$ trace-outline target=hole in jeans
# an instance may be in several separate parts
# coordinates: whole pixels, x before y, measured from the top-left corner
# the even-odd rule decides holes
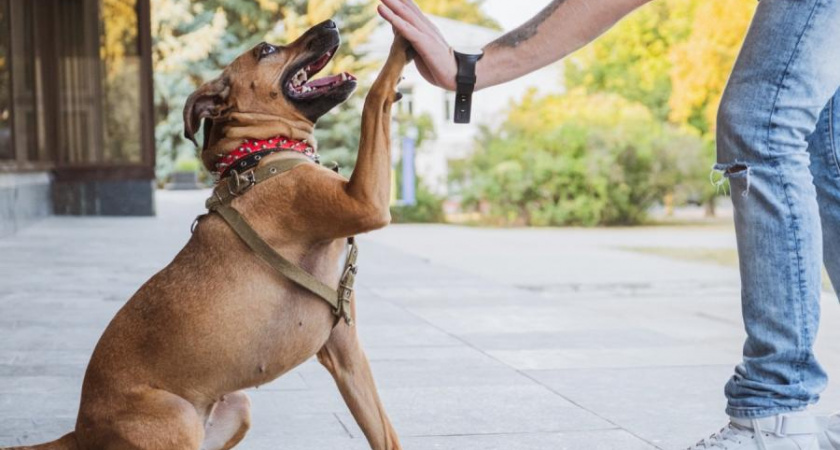
[[[748,169],[747,165],[741,164],[735,164],[727,169],[725,172],[726,176],[736,175],[747,171]]]
[[[747,182],[741,195],[748,198],[751,186],[751,168],[746,164],[739,162],[734,162],[732,163],[719,163],[714,166],[711,178],[712,184],[716,186],[719,189],[725,189],[726,183],[726,179],[741,179]],[[723,175],[719,179],[715,179],[714,173],[719,173]]]

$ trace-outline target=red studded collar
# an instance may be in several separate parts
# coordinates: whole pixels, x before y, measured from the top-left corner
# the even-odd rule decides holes
[[[271,154],[283,151],[290,151],[302,154],[320,164],[319,157],[313,146],[305,141],[300,141],[280,136],[262,140],[253,139],[245,140],[238,148],[220,158],[215,165],[216,172],[221,180],[229,175],[232,170],[242,173],[258,165],[261,159]]]

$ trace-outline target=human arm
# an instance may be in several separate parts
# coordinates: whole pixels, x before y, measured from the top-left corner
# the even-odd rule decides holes
[[[512,80],[559,60],[590,42],[611,27],[619,20],[649,0],[552,0],[543,10],[523,25],[488,44],[484,49],[484,56],[476,67],[477,84],[475,89],[482,89]],[[439,31],[412,0],[380,0],[379,13],[402,35],[411,43],[417,54],[415,61],[422,75],[431,83],[449,90],[454,90],[457,68],[452,49]]]

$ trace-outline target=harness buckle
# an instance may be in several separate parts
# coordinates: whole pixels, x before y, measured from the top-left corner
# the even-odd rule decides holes
[[[256,178],[254,170],[252,169],[240,174],[235,170],[231,170],[230,180],[227,184],[228,191],[231,196],[237,197],[245,193],[256,184]]]
[[[342,318],[351,326],[353,325],[353,321],[350,310],[352,295],[354,291],[355,277],[358,272],[358,267],[353,263],[347,265],[339,283],[338,292],[338,308],[333,311],[334,315]]]

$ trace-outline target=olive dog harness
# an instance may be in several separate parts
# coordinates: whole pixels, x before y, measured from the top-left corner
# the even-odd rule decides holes
[[[349,309],[353,291],[357,267],[358,248],[353,237],[347,239],[347,253],[344,268],[337,288],[333,288],[322,282],[278,253],[267,243],[260,236],[239,212],[230,205],[234,199],[244,194],[254,186],[308,162],[307,160],[297,158],[276,161],[252,168],[240,173],[233,167],[226,171],[227,176],[218,182],[211,197],[206,201],[206,206],[210,213],[218,214],[256,255],[280,274],[320,298],[331,306],[333,313],[336,317],[336,326],[342,318],[349,326],[354,323]]]

